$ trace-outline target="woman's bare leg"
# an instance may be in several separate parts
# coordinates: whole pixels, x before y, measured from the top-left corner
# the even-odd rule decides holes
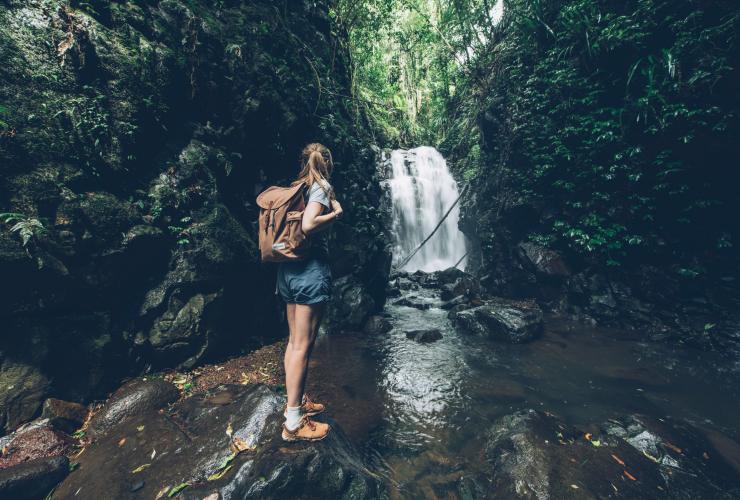
[[[324,304],[309,305],[297,304],[290,304],[294,307],[293,316],[293,325],[288,319],[291,332],[285,358],[286,386],[288,398],[288,407],[301,406],[307,374],[308,362],[316,337],[324,309]]]
[[[290,303],[286,305],[286,315],[289,331],[289,336],[284,357],[284,370],[286,374],[286,391],[287,389],[287,374],[289,369],[288,366],[289,361],[292,350],[292,344],[294,327],[295,319],[295,308],[296,304],[290,304]]]

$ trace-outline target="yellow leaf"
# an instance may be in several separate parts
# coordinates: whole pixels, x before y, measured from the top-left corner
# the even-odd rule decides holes
[[[208,481],[212,481],[217,480],[223,477],[233,466],[234,465],[229,465],[219,472],[217,472],[211,475],[207,478]]]
[[[138,467],[131,471],[132,474],[135,474],[141,472],[147,468],[151,465],[151,463],[147,463]]]
[[[249,378],[246,373],[242,372],[241,375],[240,385],[245,385],[249,384]]]
[[[229,422],[227,426],[226,433],[227,436],[231,437],[233,434],[233,428],[231,422]]]
[[[126,440],[125,436],[124,438],[121,438],[118,443],[118,446],[121,447],[125,444]]]
[[[144,425],[141,425],[137,427],[137,431],[141,432],[142,431],[146,428],[145,427]]]

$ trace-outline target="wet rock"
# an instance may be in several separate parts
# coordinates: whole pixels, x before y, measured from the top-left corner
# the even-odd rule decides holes
[[[374,315],[369,317],[364,326],[363,329],[364,332],[370,335],[377,335],[386,333],[392,329],[393,327],[389,320],[382,316],[378,315]]]
[[[424,310],[431,308],[431,304],[422,300],[418,297],[414,296],[407,296],[393,302],[394,305],[412,307],[417,309]]]
[[[49,419],[50,424],[54,427],[70,434],[80,427],[86,419],[88,412],[88,408],[81,404],[53,398],[49,398],[44,403],[41,417]]]
[[[113,428],[126,420],[149,411],[161,409],[178,399],[180,394],[174,385],[161,379],[155,378],[148,378],[144,379],[134,379],[117,390],[106,403],[91,419],[87,431],[88,435],[94,439],[108,432]]]
[[[439,329],[424,329],[420,330],[406,331],[406,337],[419,343],[431,343],[441,339],[443,335]]]
[[[564,278],[570,276],[571,272],[561,255],[555,251],[530,242],[519,243],[517,248],[519,253],[520,260],[528,267],[542,277],[555,278]]]
[[[0,469],[17,465],[28,461],[66,454],[75,441],[65,434],[51,427],[47,419],[43,420],[31,423],[21,428],[11,435],[3,445],[4,451],[0,459]]]
[[[480,292],[480,285],[477,279],[470,275],[465,274],[451,283],[444,284],[439,287],[441,291],[440,296],[443,301],[448,301],[458,296],[463,295],[471,299],[479,296]]]
[[[369,315],[376,310],[376,304],[374,300],[366,290],[362,283],[354,275],[347,275],[334,281],[331,300],[330,323],[332,328],[339,331],[344,330],[359,330],[362,326]]]
[[[208,346],[209,339],[213,336],[212,323],[208,321],[208,316],[215,316],[220,292],[207,294],[197,293],[189,298],[181,297],[179,293],[172,294],[167,302],[167,309],[160,317],[155,320],[148,334],[149,343],[157,353],[162,364],[171,364],[185,368],[191,368],[203,357]]]
[[[454,267],[452,267],[441,271],[437,271],[433,273],[434,276],[437,282],[441,285],[454,283],[463,278],[470,277],[472,276],[459,269]]]
[[[740,469],[733,462],[734,457],[726,457],[699,431],[686,423],[669,418],[657,420],[642,415],[632,415],[608,421],[602,427],[606,434],[623,439],[636,450],[652,460],[659,467],[671,490],[693,492],[695,498],[737,498],[740,494]]]
[[[607,440],[599,436],[586,439],[585,433],[569,425],[552,415],[534,410],[524,410],[501,418],[494,423],[487,434],[484,455],[491,467],[490,474],[492,498],[535,498],[539,499],[556,498],[660,498],[665,496],[665,484],[659,470],[652,462],[621,439],[615,438]],[[625,471],[637,480],[632,480],[625,475]]]
[[[55,457],[38,459],[26,462],[0,471],[0,498],[17,500],[45,498],[50,491],[69,474],[69,459],[63,455]]]
[[[552,414],[533,410],[524,410],[502,417],[494,423],[487,434],[484,455],[491,468],[489,475],[492,484],[493,498],[686,498],[708,498],[727,499],[736,498],[740,490],[740,479],[728,464],[718,457],[709,443],[692,440],[680,440],[673,436],[677,442],[687,443],[687,448],[681,449],[668,441],[663,433],[674,427],[646,432],[646,427],[641,418],[632,416],[608,422],[600,430],[585,431],[567,424]],[[701,458],[705,452],[708,458]]]
[[[514,343],[522,343],[533,339],[541,332],[543,324],[543,314],[538,305],[532,301],[517,301],[499,298],[486,301],[483,305],[469,309],[452,312],[450,317],[456,325],[465,330],[478,335],[487,336],[493,339],[506,341]]]
[[[264,385],[251,384],[247,386],[225,386],[221,392],[197,395],[176,403],[166,412],[149,411],[131,418],[103,435],[86,449],[79,459],[81,465],[55,490],[59,498],[71,498],[79,491],[77,498],[128,498],[133,490],[142,498],[155,498],[160,491],[185,483],[189,485],[179,495],[184,498],[202,499],[216,492],[222,499],[307,497],[316,498],[377,498],[383,496],[383,487],[333,421],[330,436],[317,443],[285,443],[280,436],[285,398]],[[233,439],[246,445],[246,449],[234,457],[231,447],[231,440],[225,431],[232,429]],[[131,472],[144,464],[148,464],[136,474]]]
[[[450,310],[459,306],[461,310],[465,308],[464,306],[468,305],[469,301],[467,297],[463,295],[459,295],[443,303],[440,307],[446,310]]]
[[[0,429],[10,430],[31,419],[37,414],[49,389],[50,382],[46,376],[35,366],[5,358],[0,366]]]

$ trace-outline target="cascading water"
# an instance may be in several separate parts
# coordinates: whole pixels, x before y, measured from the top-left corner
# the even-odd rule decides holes
[[[428,237],[459,196],[457,184],[451,175],[443,156],[433,147],[423,146],[408,150],[394,150],[391,154],[392,173],[389,182],[392,199],[392,216],[396,245],[394,256],[394,264],[398,263],[413,252],[424,239]],[[464,270],[465,264],[466,245],[464,236],[458,228],[459,209],[456,205],[440,227],[428,242],[403,266],[404,270],[411,271],[420,270],[428,272],[452,267],[462,258],[458,267]]]

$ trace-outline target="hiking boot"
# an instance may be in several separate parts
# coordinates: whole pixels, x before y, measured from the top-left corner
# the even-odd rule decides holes
[[[307,416],[303,416],[300,421],[299,426],[291,432],[283,423],[282,438],[285,441],[317,441],[323,439],[328,435],[330,428],[329,424],[310,420]]]
[[[306,416],[314,416],[321,413],[325,410],[325,405],[313,401],[306,395],[304,395],[301,406],[301,413]],[[287,405],[284,411],[284,417],[287,413]]]

